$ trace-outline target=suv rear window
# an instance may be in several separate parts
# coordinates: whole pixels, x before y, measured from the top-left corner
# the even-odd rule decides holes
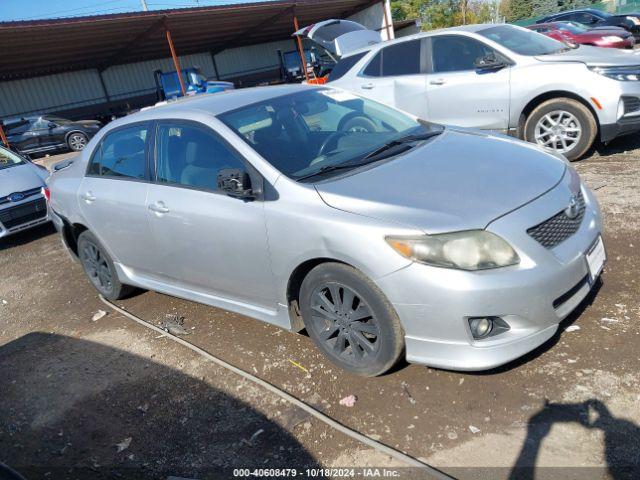
[[[342,77],[359,61],[368,53],[368,51],[360,53],[341,59],[335,66],[329,75],[329,81],[333,81],[338,79]]]

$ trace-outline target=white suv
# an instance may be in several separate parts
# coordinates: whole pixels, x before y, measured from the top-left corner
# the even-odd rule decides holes
[[[640,131],[640,51],[627,51],[584,46],[571,46],[523,28],[509,25],[473,25],[424,33],[387,42],[373,44],[369,33],[359,45],[354,40],[353,26],[349,25],[350,45],[358,47],[345,52],[329,77],[330,84],[396,107],[433,122],[509,133],[575,160],[585,154],[597,139],[606,143],[619,136]],[[324,25],[318,24],[296,33],[312,40],[322,37],[322,46],[331,50]],[[339,44],[340,36],[335,21],[322,22],[331,25],[334,43]]]

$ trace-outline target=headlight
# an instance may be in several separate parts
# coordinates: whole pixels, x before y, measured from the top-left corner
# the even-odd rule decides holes
[[[624,40],[621,37],[617,36],[605,36],[601,38],[606,42],[620,42]]]
[[[620,81],[636,81],[640,80],[640,66],[622,67],[606,67],[590,66],[589,69],[594,72],[612,79]]]
[[[480,270],[507,266],[517,264],[520,260],[517,254],[508,243],[496,235],[483,230],[474,230],[454,233],[413,237],[387,237],[386,241],[391,247],[406,258],[433,266],[469,270]]]

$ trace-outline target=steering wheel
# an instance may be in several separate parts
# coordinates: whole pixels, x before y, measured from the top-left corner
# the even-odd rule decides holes
[[[337,141],[341,138],[350,133],[350,132],[346,131],[342,131],[338,130],[338,131],[332,133],[325,139],[320,148],[318,152],[318,156],[322,156],[331,151],[337,146]]]

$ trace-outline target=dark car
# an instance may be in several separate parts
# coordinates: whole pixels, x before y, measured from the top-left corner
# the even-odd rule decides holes
[[[640,13],[632,13],[616,15],[598,10],[594,9],[581,9],[562,12],[547,16],[535,22],[539,24],[562,21],[563,22],[578,22],[589,27],[614,26],[623,28],[633,34],[636,40],[640,40]]]
[[[102,126],[100,122],[91,120],[83,121],[74,121],[52,116],[32,116],[3,120],[3,126],[10,145],[19,152],[29,154],[47,153],[64,150],[79,151],[83,149],[89,140],[99,131]]]
[[[573,44],[588,45],[609,48],[615,48],[632,49],[635,44],[635,39],[631,33],[619,27],[609,27],[589,28],[580,24],[572,22],[552,22],[528,26],[527,28],[557,40]]]

